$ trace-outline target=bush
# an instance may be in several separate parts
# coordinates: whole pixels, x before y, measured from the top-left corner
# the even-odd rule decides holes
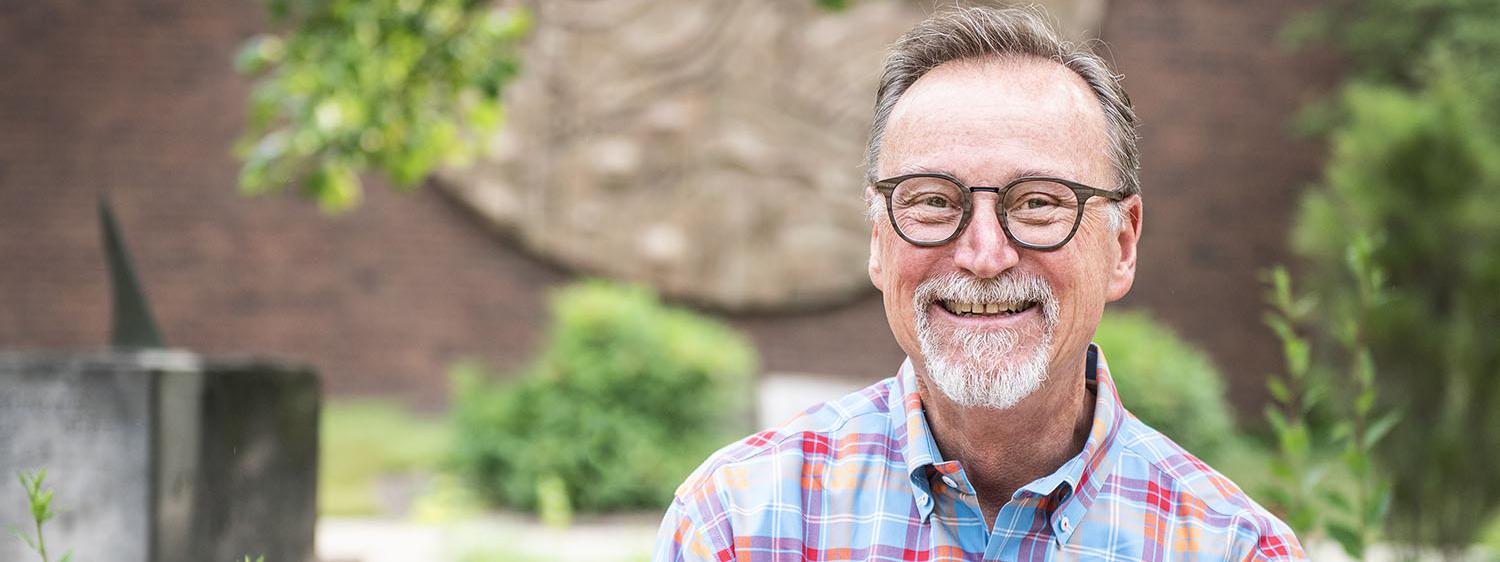
[[[1338,48],[1354,69],[1332,106],[1331,150],[1323,181],[1305,195],[1293,235],[1297,252],[1307,260],[1309,297],[1321,307],[1318,339],[1342,341],[1353,331],[1370,353],[1382,409],[1400,411],[1403,420],[1376,449],[1379,469],[1390,472],[1394,487],[1389,530],[1398,536],[1457,552],[1477,538],[1484,523],[1500,510],[1500,386],[1500,348],[1492,343],[1500,325],[1500,227],[1494,211],[1500,188],[1500,72],[1500,4],[1490,0],[1336,0],[1302,22],[1308,33]],[[1345,263],[1359,241],[1369,241],[1369,269],[1380,273],[1386,290],[1358,319],[1349,313],[1358,309]],[[1314,356],[1316,365],[1335,369],[1350,357]]]
[[[517,509],[536,510],[541,504],[558,505],[556,481],[561,481],[566,503],[583,512],[663,507],[682,480],[714,449],[748,429],[748,383],[755,361],[751,346],[725,326],[686,311],[666,308],[647,290],[588,281],[559,291],[552,300],[554,320],[543,355],[529,371],[511,383],[493,383],[468,368],[455,374],[456,462],[486,498]]]
[[[1104,351],[1123,404],[1138,417],[1194,454],[1212,463],[1237,437],[1231,409],[1225,400],[1222,375],[1205,353],[1179,338],[1173,331],[1141,312],[1127,311],[1106,313],[1093,339]]]
[[[1387,404],[1402,411],[1405,419],[1378,451],[1394,479],[1393,532],[1449,549],[1468,545],[1500,504],[1500,442],[1500,347],[1494,346],[1494,334],[1500,333],[1500,227],[1495,210],[1500,197],[1500,135],[1484,123],[1497,123],[1489,108],[1500,97],[1478,85],[1461,68],[1438,66],[1420,91],[1368,85],[1346,87],[1343,103],[1347,120],[1332,136],[1332,154],[1323,184],[1306,194],[1295,232],[1297,251],[1308,259],[1317,300],[1334,309],[1350,307],[1351,285],[1340,273],[1349,240],[1376,240],[1371,260],[1384,273],[1388,290],[1362,322]],[[1332,325],[1326,331],[1336,335],[1345,327]]]

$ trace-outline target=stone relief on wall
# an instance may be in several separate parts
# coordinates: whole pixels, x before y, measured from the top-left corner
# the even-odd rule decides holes
[[[532,251],[580,271],[649,284],[674,297],[729,310],[773,310],[837,303],[868,291],[866,268],[870,227],[864,213],[862,157],[879,70],[887,45],[928,12],[928,4],[898,0],[865,0],[838,14],[821,11],[812,0],[546,0],[532,5],[536,22],[519,79],[506,90],[507,118],[492,157],[468,170],[444,172],[439,183],[450,193]],[[1049,3],[1049,8],[1070,30],[1098,29],[1103,0]]]

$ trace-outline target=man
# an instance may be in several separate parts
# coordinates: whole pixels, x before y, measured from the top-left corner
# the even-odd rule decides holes
[[[1298,560],[1305,556],[1289,529],[1218,473],[1130,415],[1119,402],[1102,351],[1089,344],[1106,303],[1123,297],[1132,286],[1143,216],[1137,168],[1135,117],[1120,83],[1097,56],[1062,43],[1039,15],[1028,10],[969,8],[946,11],[926,20],[898,41],[885,63],[868,153],[872,231],[869,275],[883,295],[890,328],[909,358],[896,376],[719,451],[680,487],[661,527],[656,560]]]

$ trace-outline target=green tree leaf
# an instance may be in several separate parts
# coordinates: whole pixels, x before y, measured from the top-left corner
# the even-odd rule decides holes
[[[497,9],[491,3],[462,0],[372,0],[365,2],[306,0],[271,2],[272,20],[283,22],[286,32],[259,35],[247,41],[236,55],[236,69],[258,78],[249,100],[247,127],[235,153],[243,160],[238,184],[245,195],[277,192],[297,185],[327,213],[344,212],[361,201],[361,173],[381,172],[397,187],[415,187],[439,165],[468,163],[483,150],[501,122],[500,93],[519,70],[519,42],[532,26],[530,16],[524,9]]]

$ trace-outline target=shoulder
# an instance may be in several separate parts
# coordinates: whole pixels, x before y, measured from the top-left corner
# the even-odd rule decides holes
[[[861,483],[868,470],[881,470],[904,461],[898,444],[892,433],[890,414],[896,383],[889,378],[840,399],[815,406],[782,425],[749,436],[720,449],[700,465],[677,490],[662,527],[659,552],[684,552],[691,547],[698,559],[723,559],[742,543],[801,537],[806,502],[817,502],[819,495],[839,486],[844,497],[867,500],[859,487],[838,484]]]
[[[719,449],[698,467],[677,490],[678,499],[701,497],[707,492],[722,492],[728,489],[752,492],[786,484],[776,477],[801,474],[803,465],[811,463],[827,463],[854,450],[899,457],[899,448],[892,434],[889,417],[896,386],[894,378],[888,378],[836,400],[814,406],[781,425],[753,434]]]
[[[1214,531],[1229,543],[1228,550],[1254,560],[1301,560],[1306,557],[1289,526],[1256,502],[1233,481],[1178,445],[1169,438],[1130,415],[1121,428],[1117,445],[1121,448],[1118,473],[1142,479],[1147,503],[1156,502],[1156,507],[1171,506],[1173,519],[1184,525],[1195,525]]]

